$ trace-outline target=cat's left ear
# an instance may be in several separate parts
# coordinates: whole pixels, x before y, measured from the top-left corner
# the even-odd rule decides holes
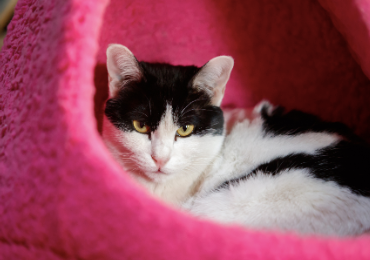
[[[210,61],[203,66],[195,77],[193,81],[193,86],[198,89],[205,91],[211,98],[211,104],[219,107],[223,98],[227,82],[228,82],[234,63],[233,57],[227,56],[220,56],[210,60]]]
[[[128,82],[139,81],[143,78],[140,66],[137,60],[130,50],[126,47],[122,45],[118,44],[111,44],[108,48],[106,53],[107,55],[107,65],[109,84],[109,93],[110,97],[116,96],[119,90],[125,86]]]

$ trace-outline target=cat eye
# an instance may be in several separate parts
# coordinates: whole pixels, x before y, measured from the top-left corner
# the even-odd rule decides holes
[[[194,128],[194,125],[185,125],[181,127],[177,130],[177,134],[180,136],[185,137],[189,135],[193,132]]]
[[[150,127],[144,124],[146,123],[142,122],[141,122],[137,120],[133,120],[133,125],[136,131],[138,131],[140,133],[148,133],[150,131]]]

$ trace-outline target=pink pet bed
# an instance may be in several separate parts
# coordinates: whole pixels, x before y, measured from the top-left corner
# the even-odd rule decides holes
[[[18,4],[0,55],[0,259],[258,259],[370,259],[370,237],[366,235],[354,238],[308,237],[246,229],[236,226],[226,226],[199,220],[170,208],[153,199],[127,177],[105,148],[99,133],[103,102],[107,96],[107,76],[105,66],[105,51],[108,43],[120,43],[127,46],[140,60],[202,65],[216,55],[228,54],[235,58],[235,65],[223,104],[228,107],[250,107],[264,97],[275,103],[317,114],[324,119],[346,123],[365,139],[370,141],[370,80],[370,2],[365,0],[306,0],[239,0],[136,1],[102,0],[91,1],[71,0],[21,0]]]

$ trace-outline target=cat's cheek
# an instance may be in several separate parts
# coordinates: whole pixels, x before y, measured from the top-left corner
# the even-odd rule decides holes
[[[151,150],[151,143],[147,135],[138,133],[136,132],[132,132],[130,136],[126,137],[127,141],[130,145],[131,149],[137,153],[137,154],[142,156],[146,154],[150,154]]]
[[[197,155],[197,153],[196,149],[197,149],[199,144],[196,141],[195,143],[192,137],[187,137],[189,138],[180,138],[175,142],[173,151],[172,156],[175,159],[179,160],[185,164],[184,160],[188,160],[193,157]]]
[[[151,143],[147,135],[142,134],[135,132],[124,132],[122,135],[121,139],[122,141],[122,145],[126,147],[132,154],[138,161],[139,162],[141,167],[146,168],[147,166],[151,161],[150,152],[151,154]]]
[[[162,171],[168,175],[172,175],[181,174],[181,173],[185,168],[187,164],[181,156],[173,155],[172,154],[170,161],[163,167]]]

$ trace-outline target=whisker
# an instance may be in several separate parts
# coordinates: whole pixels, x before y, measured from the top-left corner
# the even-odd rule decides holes
[[[212,112],[214,110],[202,109],[192,109],[185,112],[186,113],[179,115],[183,118],[182,119],[186,118],[187,117],[182,117],[183,116],[190,112],[195,110],[198,111],[199,110]]]
[[[200,99],[202,98],[200,96],[199,98],[194,100],[191,102],[186,106],[184,107],[186,108],[182,109],[181,113],[180,111],[180,116],[181,116],[183,112],[188,106],[197,101],[202,100],[204,99]]]
[[[149,114],[151,115],[152,114],[151,111],[151,100],[149,98]]]
[[[135,111],[138,113],[145,115],[147,118],[148,116],[148,115],[140,111]]]
[[[213,112],[215,110],[203,109],[198,109],[196,110],[201,110]]]

